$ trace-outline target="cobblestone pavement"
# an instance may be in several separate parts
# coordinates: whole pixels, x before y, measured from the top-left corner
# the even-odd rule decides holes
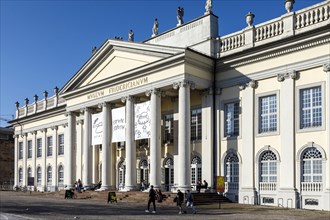
[[[0,219],[8,220],[15,219],[89,219],[94,219],[98,220],[107,219],[157,219],[161,220],[166,219],[174,220],[179,219],[197,219],[209,220],[213,219],[240,220],[265,220],[330,220],[330,212],[326,211],[305,210],[297,209],[288,209],[273,207],[245,205],[239,204],[222,204],[220,210],[218,204],[201,206],[197,206],[197,214],[192,214],[192,210],[188,208],[188,214],[178,215],[178,208],[174,205],[163,205],[157,204],[157,214],[145,213],[146,204],[142,203],[129,203],[119,202],[116,204],[106,204],[105,202],[86,199],[67,200],[59,198],[54,198],[39,194],[32,193],[32,196],[27,193],[0,191],[0,199],[1,203],[0,212]]]

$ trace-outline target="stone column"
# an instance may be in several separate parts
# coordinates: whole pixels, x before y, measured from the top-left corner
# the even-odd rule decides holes
[[[47,151],[47,128],[43,129],[40,131],[43,133],[42,144],[43,147],[42,152],[42,170],[41,168],[42,173],[41,186],[41,191],[45,191],[47,190],[46,185],[47,187],[47,169],[46,165]]]
[[[66,113],[68,124],[67,128],[66,126],[65,137],[64,158],[65,162],[64,167],[64,185],[67,189],[71,189],[72,187],[73,189],[75,176],[74,175],[73,168],[75,167],[74,158],[75,141],[76,123],[76,114],[73,112],[68,112]]]
[[[83,156],[83,127],[84,121],[81,119],[80,119],[76,121],[77,128],[76,133],[76,154],[75,158],[76,162],[76,177],[75,181],[79,179],[82,179],[83,174],[82,176],[83,162],[82,164]]]
[[[112,153],[111,134],[112,134],[111,130],[112,126],[111,111],[111,104],[109,103],[104,102],[99,105],[99,107],[102,107],[102,116],[103,120],[102,124],[103,128],[102,147],[102,183],[101,190],[108,190],[112,188],[114,188],[115,187],[110,184],[112,183],[111,179]]]
[[[178,163],[179,170],[178,168],[179,173],[178,180],[178,188],[184,191],[188,189],[191,190],[191,173],[190,171],[191,159],[190,144],[191,136],[190,105],[190,88],[195,86],[192,82],[186,80],[182,80],[184,81],[174,83],[173,86],[174,89],[179,89],[179,118],[178,135],[179,133],[178,140],[178,159],[179,165]]]
[[[23,183],[22,181],[23,186],[27,186],[27,139],[28,133],[24,133],[26,134],[23,134]]]
[[[202,93],[202,159],[202,179],[207,181],[212,187],[214,184],[214,151],[213,138],[214,126],[213,121],[214,123],[213,113],[214,109],[213,98],[213,88],[205,89]]]
[[[51,127],[54,132],[53,139],[53,166],[52,171],[53,175],[52,182],[52,186],[54,186],[55,191],[57,191],[58,185],[58,178],[57,180],[58,172],[57,160],[58,152],[58,126]]]
[[[92,158],[91,131],[91,109],[86,107],[87,108],[82,109],[81,112],[84,113],[84,120],[83,141],[83,175],[82,182],[84,189],[90,189],[92,185],[92,172],[93,174],[92,165]]]
[[[326,103],[326,112],[325,114],[326,122],[325,129],[326,127],[327,147],[327,151],[328,153],[325,171],[329,174],[330,164],[329,153],[330,155],[330,62],[323,65],[323,71],[327,74],[326,83],[326,88],[325,99],[323,99]],[[330,177],[329,175],[325,175],[326,177],[326,182],[325,186],[326,192],[326,196],[327,200],[324,200],[328,202],[324,207],[329,207],[330,199]]]
[[[125,191],[131,191],[136,189],[136,153],[134,130],[134,102],[135,100],[133,96],[127,96],[122,98],[122,102],[126,102],[126,118],[125,151],[126,154],[125,159],[126,167],[125,184]]]
[[[278,97],[280,101],[280,105],[278,109],[278,117],[280,117],[280,127],[277,128],[280,130],[281,136],[280,135],[281,160],[280,167],[278,175],[280,177],[286,177],[284,178],[279,178],[279,186],[278,190],[279,192],[280,198],[283,198],[283,204],[278,204],[284,207],[291,208],[297,208],[295,204],[296,199],[295,172],[296,168],[295,145],[295,87],[296,71],[291,72],[282,74],[278,74],[277,79],[281,84],[280,91],[280,97]]]
[[[154,90],[147,91],[145,95],[150,96],[151,108],[151,126],[150,149],[150,185],[154,185],[155,189],[160,189],[161,187],[161,163],[160,165],[161,157],[161,126],[160,128],[161,122],[161,93],[160,89],[152,89]]]
[[[255,162],[254,129],[254,105],[255,107],[254,99],[256,83],[253,79],[251,81],[243,85],[239,85],[242,93],[242,100],[241,104],[242,114],[242,121],[241,123],[242,127],[240,131],[242,131],[242,162],[243,160],[240,179],[241,181],[241,187],[239,197],[239,203],[252,204],[257,204],[257,198],[254,179],[255,177],[254,169],[255,171]]]
[[[19,182],[18,179],[18,156],[19,154],[18,149],[19,135],[14,135],[14,182],[13,189],[14,189],[16,185],[17,187]]]

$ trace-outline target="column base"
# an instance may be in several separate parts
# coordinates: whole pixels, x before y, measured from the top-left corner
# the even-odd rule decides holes
[[[184,186],[179,186],[178,185],[177,190],[179,190],[184,193],[187,189],[188,190],[192,191],[191,185],[188,185]]]
[[[126,187],[122,190],[127,192],[132,191],[137,191],[137,187],[135,186],[124,186]]]
[[[101,186],[101,188],[94,191],[108,191],[113,190],[116,188],[113,186]]]

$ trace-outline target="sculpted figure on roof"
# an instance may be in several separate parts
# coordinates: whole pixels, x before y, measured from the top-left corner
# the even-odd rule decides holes
[[[212,13],[212,0],[206,0],[205,10],[205,14],[209,14]]]

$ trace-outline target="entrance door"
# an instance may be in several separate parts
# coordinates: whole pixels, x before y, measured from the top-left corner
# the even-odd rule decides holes
[[[165,162],[165,166],[164,164],[165,170],[165,191],[170,191],[172,186],[173,186],[174,182],[174,172],[173,159],[171,158],[167,158]]]
[[[192,188],[193,186],[196,191],[197,182],[200,180],[201,182],[202,174],[201,161],[200,157],[196,156],[194,156],[191,162],[191,182]]]

